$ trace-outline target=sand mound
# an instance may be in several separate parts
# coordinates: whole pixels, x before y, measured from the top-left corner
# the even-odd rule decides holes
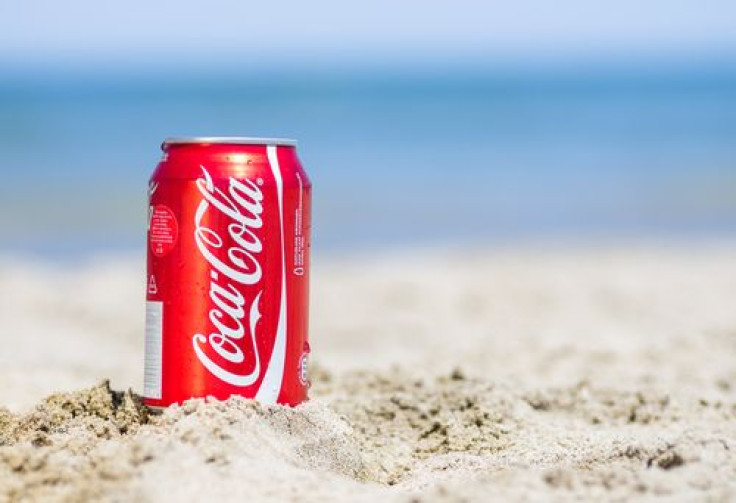
[[[15,499],[44,500],[48,498],[95,499],[120,498],[172,499],[177,495],[186,498],[211,486],[213,496],[232,496],[232,480],[238,480],[234,494],[267,496],[271,493],[282,495],[300,488],[294,483],[311,471],[332,473],[356,480],[368,480],[359,446],[349,435],[350,427],[326,407],[311,402],[297,409],[285,407],[264,407],[252,401],[236,398],[224,402],[193,400],[181,407],[172,407],[160,415],[149,414],[136,395],[112,391],[106,381],[90,389],[49,397],[27,414],[17,416],[4,410],[0,415],[0,495]],[[264,480],[274,481],[284,476],[283,487],[262,484]]]
[[[193,497],[284,499],[317,498],[330,500],[388,498],[409,499],[419,494],[435,499],[494,494],[505,497],[532,497],[540,492],[561,497],[624,497],[632,495],[732,495],[736,471],[731,452],[736,448],[736,403],[682,402],[651,390],[627,391],[594,388],[583,382],[569,388],[526,391],[487,381],[466,378],[460,370],[435,379],[421,379],[396,370],[385,373],[354,373],[337,378],[322,371],[313,401],[296,408],[262,406],[250,400],[234,398],[224,402],[195,400],[157,415],[148,414],[134,394],[111,391],[107,382],[81,392],[53,395],[24,416],[4,411],[0,416],[0,493],[12,499],[99,499],[186,500]]]

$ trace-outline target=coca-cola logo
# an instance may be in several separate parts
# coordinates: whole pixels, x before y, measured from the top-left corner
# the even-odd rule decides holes
[[[259,309],[262,287],[250,300],[243,297],[241,285],[257,285],[261,280],[263,272],[258,257],[264,246],[255,231],[262,227],[263,194],[258,185],[250,180],[230,178],[226,192],[215,186],[211,176],[204,166],[200,166],[202,170],[202,177],[195,182],[203,198],[195,211],[195,228],[194,237],[198,250],[210,266],[209,297],[213,306],[209,311],[208,318],[214,330],[207,335],[198,332],[192,336],[193,348],[200,362],[216,377],[234,386],[251,386],[260,376],[261,364],[256,343],[256,325],[261,316]],[[225,226],[221,217],[217,219],[219,229],[227,228],[225,237],[202,222],[210,212],[216,212],[227,220]],[[246,359],[245,349],[252,350],[254,363],[250,371],[227,370],[242,367]],[[249,345],[244,344],[243,340],[249,340]]]

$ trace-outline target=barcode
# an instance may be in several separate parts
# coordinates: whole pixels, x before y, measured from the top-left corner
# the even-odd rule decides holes
[[[162,343],[163,321],[163,302],[157,301],[146,301],[145,349],[144,376],[144,397],[149,398],[160,399],[162,395],[161,389],[162,375]]]

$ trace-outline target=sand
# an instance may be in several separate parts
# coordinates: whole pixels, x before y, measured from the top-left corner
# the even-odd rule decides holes
[[[525,247],[316,258],[313,280],[311,401],[297,408],[267,407],[239,398],[224,402],[197,400],[153,415],[140,405],[144,276],[140,258],[105,257],[68,267],[5,257],[0,262],[0,501],[245,501],[417,501],[640,500],[729,501],[736,496],[736,243],[713,243],[700,245]]]

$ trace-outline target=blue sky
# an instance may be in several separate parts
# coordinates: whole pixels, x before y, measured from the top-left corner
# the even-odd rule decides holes
[[[189,0],[128,0],[124,2],[39,0],[7,1],[0,3],[0,63],[27,65],[155,65],[163,60],[188,62],[211,61],[226,63],[232,57],[250,61],[256,65],[276,61],[319,65],[337,61],[444,61],[482,59],[497,60],[661,56],[676,58],[736,54],[736,0],[620,0],[608,2],[589,0],[536,0],[494,1],[459,0],[438,3],[428,0],[378,0],[355,2],[340,0],[282,1],[211,0],[206,2]]]

